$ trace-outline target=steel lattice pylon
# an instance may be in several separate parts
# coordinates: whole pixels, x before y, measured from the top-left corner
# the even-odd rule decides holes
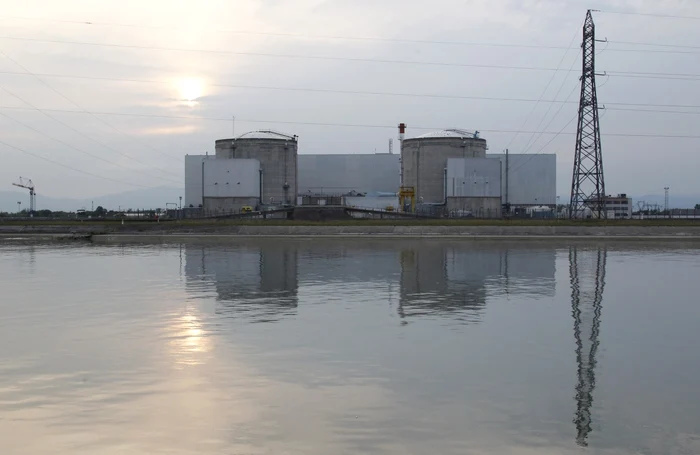
[[[595,76],[595,26],[590,9],[587,14],[583,29],[581,92],[578,117],[578,124],[569,214],[571,218],[584,218],[589,209],[594,217],[606,218],[605,201],[605,189],[600,134],[599,116]]]
[[[599,343],[603,294],[605,286],[607,251],[604,247],[593,250],[581,249],[572,246],[569,252],[572,310],[574,321],[574,335],[576,344],[577,380],[575,397],[576,403],[576,410],[574,420],[576,427],[576,443],[584,447],[588,445],[588,437],[592,430],[592,417],[593,395],[596,383],[596,377],[595,373]]]

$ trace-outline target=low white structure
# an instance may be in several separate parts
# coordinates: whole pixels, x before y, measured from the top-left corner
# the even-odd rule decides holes
[[[501,192],[504,204],[509,203],[513,206],[556,206],[556,154],[509,154],[507,161],[505,154],[489,154],[486,158],[500,160],[502,173],[502,185]]]
[[[621,219],[631,219],[633,211],[633,201],[625,194],[619,194],[615,196],[607,196],[605,199],[605,208],[608,218]]]
[[[447,197],[464,197],[495,198],[499,199],[498,203],[500,204],[501,192],[501,166],[498,161],[487,158],[472,158],[460,159],[451,158],[447,160],[447,182],[446,189]]]
[[[260,203],[261,187],[261,177],[260,162],[255,159],[217,159],[213,157],[197,155],[188,156],[185,161],[185,207],[202,207],[208,211],[235,211],[244,206],[255,206]]]
[[[369,196],[361,197],[345,196],[344,201],[346,206],[360,209],[383,210],[391,209],[389,210],[398,210],[399,206],[399,201],[397,196]]]

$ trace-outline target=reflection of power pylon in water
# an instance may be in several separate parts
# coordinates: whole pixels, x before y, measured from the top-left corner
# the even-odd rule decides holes
[[[577,429],[576,443],[581,446],[587,446],[587,437],[592,430],[591,423],[591,410],[595,385],[595,377],[596,357],[599,344],[599,336],[602,305],[602,296],[604,291],[607,250],[603,248],[592,250],[579,250],[574,246],[569,252],[571,286],[572,290],[572,313],[574,320],[574,333],[576,344],[576,355],[578,370],[578,382],[576,388],[576,400],[577,408],[574,421]]]

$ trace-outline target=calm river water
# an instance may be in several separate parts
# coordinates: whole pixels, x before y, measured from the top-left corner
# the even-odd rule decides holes
[[[0,453],[4,455],[221,454],[579,454],[700,454],[700,250],[688,245],[628,243],[468,243],[432,241],[258,240],[226,244],[200,243],[177,245],[58,245],[0,244]]]

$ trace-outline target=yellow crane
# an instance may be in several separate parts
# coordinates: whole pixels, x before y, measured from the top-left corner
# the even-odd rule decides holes
[[[28,189],[30,194],[30,204],[29,213],[30,215],[34,213],[35,209],[36,202],[36,198],[35,187],[31,179],[24,179],[20,176],[18,183],[14,183],[11,185],[22,188]]]

